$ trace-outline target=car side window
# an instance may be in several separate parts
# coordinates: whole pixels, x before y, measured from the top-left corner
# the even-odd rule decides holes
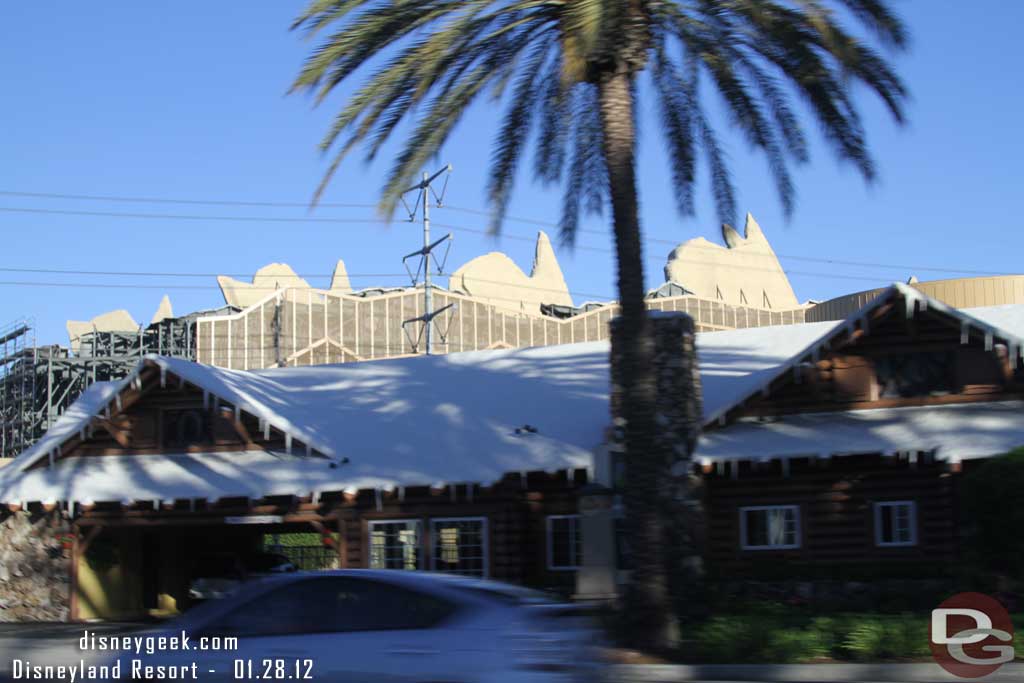
[[[210,632],[247,637],[293,635],[322,632],[347,632],[428,628],[439,623],[455,611],[455,605],[441,598],[376,581],[346,577],[322,577],[293,582],[251,600],[225,615],[211,628]]]

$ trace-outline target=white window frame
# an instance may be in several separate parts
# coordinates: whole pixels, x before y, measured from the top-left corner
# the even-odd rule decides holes
[[[389,518],[387,519],[377,519],[367,520],[366,553],[366,564],[367,568],[372,568],[370,564],[372,551],[372,534],[375,526],[378,525],[398,523],[414,523],[418,525],[418,532],[419,560],[416,570],[422,570],[424,562],[424,543],[423,520],[419,518],[407,518],[393,519]],[[413,571],[402,569],[394,571]]]
[[[431,570],[465,576],[454,572],[446,572],[442,569],[437,569],[437,555],[435,551],[437,547],[435,534],[436,529],[434,524],[446,522],[482,522],[482,544],[483,578],[489,577],[490,563],[489,551],[490,551],[488,518],[483,516],[466,516],[464,517],[446,517],[430,518],[430,558]]]
[[[910,547],[918,545],[917,503],[912,500],[899,500],[897,501],[876,501],[873,505],[875,547]],[[882,509],[887,507],[892,508],[902,507],[907,506],[910,512],[909,519],[910,541],[883,541],[882,526]]]
[[[575,571],[579,569],[580,565],[575,564],[575,555],[573,555],[573,564],[569,565],[554,565],[554,553],[553,520],[570,519],[574,520],[573,531],[579,534],[580,538],[579,545],[582,553],[582,530],[580,527],[581,514],[563,514],[561,515],[549,515],[546,517],[547,557],[547,569],[553,571]]]
[[[740,543],[741,549],[745,551],[776,550],[785,550],[798,549],[802,547],[802,531],[801,510],[799,505],[763,505],[761,506],[747,506],[739,508]],[[794,511],[795,529],[795,543],[791,544],[765,545],[748,545],[747,540],[747,525],[746,516],[748,512],[772,511],[773,510],[790,510]]]

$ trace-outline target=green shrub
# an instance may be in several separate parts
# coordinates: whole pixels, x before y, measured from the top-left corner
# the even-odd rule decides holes
[[[831,634],[817,629],[814,624],[788,625],[783,618],[756,615],[752,616],[725,616],[713,617],[697,628],[695,638],[698,651],[696,655],[701,660],[726,663],[749,662],[798,662],[812,660],[828,656],[831,648]]]
[[[716,616],[695,627],[693,644],[697,650],[684,653],[688,659],[720,663],[798,663],[830,658],[839,660],[871,661],[920,659],[929,657],[926,615],[887,615],[849,614],[832,617],[808,617],[790,613]],[[763,611],[772,612],[771,606]]]
[[[1024,489],[1024,448],[1020,448],[1000,457],[988,460],[964,479],[964,502],[969,531],[969,542],[972,560],[989,569],[1002,573],[1019,576],[1024,574],[1024,530],[1024,507],[1019,500],[1020,491]]]
[[[849,627],[840,647],[839,654],[855,660],[870,661],[927,657],[929,653],[927,619],[923,617],[909,616],[900,617],[861,617],[848,622]]]

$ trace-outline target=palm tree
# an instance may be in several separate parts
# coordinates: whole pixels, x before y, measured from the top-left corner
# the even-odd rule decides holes
[[[720,95],[733,127],[764,154],[784,210],[791,212],[795,192],[788,167],[808,160],[807,142],[792,101],[801,100],[839,159],[851,162],[869,182],[875,174],[850,86],[859,82],[877,95],[897,122],[902,122],[906,90],[889,64],[868,42],[896,51],[907,45],[904,25],[880,0],[315,0],[292,25],[323,37],[298,74],[292,90],[311,92],[319,104],[359,70],[371,71],[334,119],[319,147],[335,154],[314,199],[318,198],[346,156],[359,145],[372,160],[402,121],[413,119],[412,128],[388,175],[380,207],[389,216],[401,192],[440,150],[468,107],[487,96],[506,107],[495,141],[488,186],[493,231],[500,229],[520,159],[534,140],[534,174],[543,184],[564,184],[561,237],[572,244],[581,212],[599,213],[609,199],[617,258],[623,367],[622,386],[627,454],[625,503],[636,568],[627,598],[637,639],[661,636],[668,621],[662,483],[668,478],[669,457],[655,452],[655,380],[650,364],[653,348],[644,301],[644,277],[636,179],[636,114],[639,97],[648,93],[657,103],[678,211],[685,216],[694,212],[693,190],[700,151],[706,160],[717,210],[724,221],[735,213],[734,193],[723,151],[700,89],[702,85]],[[847,23],[861,30],[862,37],[849,32]]]

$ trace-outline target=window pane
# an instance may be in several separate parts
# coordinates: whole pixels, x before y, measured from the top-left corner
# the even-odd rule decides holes
[[[756,510],[745,512],[746,518],[746,527],[747,535],[746,544],[750,546],[765,546],[769,545],[769,537],[766,511]]]
[[[912,545],[916,543],[914,524],[914,502],[900,502],[896,503],[876,503],[877,540],[879,545]]]
[[[798,527],[798,514],[796,509],[791,507],[781,507],[777,508],[743,510],[743,522],[745,533],[743,540],[743,546],[754,548],[764,548],[794,546],[799,546]]]
[[[883,543],[890,543],[894,542],[893,527],[893,507],[886,505],[881,507],[880,511],[881,529],[881,539]]]
[[[910,505],[901,505],[894,508],[895,516],[895,520],[894,537],[897,542],[908,543],[912,541],[910,518]]]
[[[434,568],[438,571],[481,577],[486,576],[486,543],[485,539],[486,527],[484,520],[469,519],[467,520],[433,520],[432,528]]]
[[[580,537],[581,527],[577,516],[548,517],[550,553],[550,567],[555,568],[576,568],[582,564],[582,545]]]
[[[370,522],[370,568],[379,568],[413,570],[421,568],[421,558],[420,523],[416,521],[375,522]]]

